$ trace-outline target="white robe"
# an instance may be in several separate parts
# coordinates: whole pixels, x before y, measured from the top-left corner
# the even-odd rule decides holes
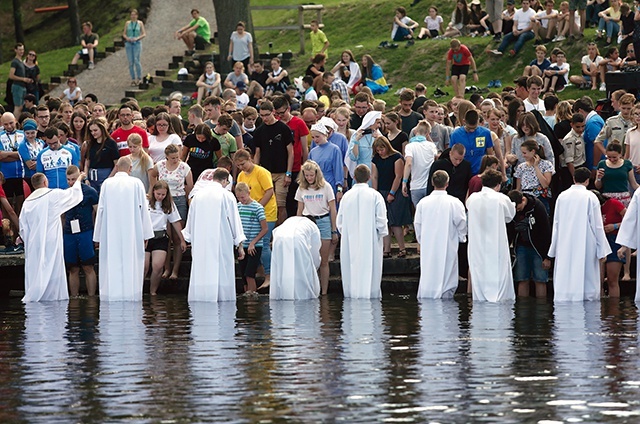
[[[430,195],[421,199],[416,208],[414,223],[416,238],[421,247],[420,267],[421,271],[418,292],[418,298],[429,298],[436,299],[453,297],[458,286],[459,279],[458,260],[458,250],[459,242],[465,242],[467,229],[465,208],[461,201],[455,197],[449,195],[443,190],[434,190]]]
[[[232,193],[226,190],[216,181],[198,191],[193,198],[190,206],[186,225],[182,232],[186,241],[192,244],[192,262],[188,295],[188,301],[206,301],[210,302],[225,301],[236,301],[234,248],[246,239],[242,226],[237,206],[237,201]]]
[[[145,240],[151,239],[154,235],[144,186],[141,180],[130,176],[125,172],[118,172],[112,177],[106,179],[101,187],[93,241],[99,243],[99,292],[101,301],[141,301],[144,279]]]
[[[487,187],[483,187],[481,191],[473,194],[467,199],[468,217],[468,256],[473,296],[473,300],[496,302],[515,299],[515,294],[511,266],[511,259],[506,228],[506,224],[512,220],[516,213],[515,206],[507,196]]]
[[[388,234],[385,200],[378,192],[369,187],[367,183],[358,183],[343,196],[337,216],[337,227],[341,234],[340,260],[342,281],[344,296],[350,298],[380,298],[383,261],[383,237]]]
[[[19,218],[20,234],[25,244],[25,295],[22,302],[39,301],[64,300],[69,299],[67,285],[66,272],[64,260],[63,233],[60,215],[71,209],[82,201],[83,197],[80,180],[76,182],[72,187],[66,190],[43,188],[35,190],[24,202]]]
[[[554,301],[569,301],[598,300],[600,296],[600,273],[599,258],[605,258],[611,251],[604,230],[600,204],[596,196],[581,185],[575,184],[558,196],[555,210],[552,234],[552,240],[548,255],[555,259],[553,280],[554,288]]]
[[[296,216],[287,219],[279,226],[273,230],[273,243],[271,261],[270,299],[277,300],[302,300],[315,298],[319,297],[320,285],[317,270],[320,265],[321,236],[317,225],[307,218]]]
[[[636,249],[640,248],[640,190],[635,190],[634,194],[624,216],[616,239],[616,243],[629,248]],[[636,266],[636,286],[635,301],[640,303],[640,266]]]

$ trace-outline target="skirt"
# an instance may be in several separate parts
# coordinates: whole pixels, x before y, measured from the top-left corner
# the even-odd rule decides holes
[[[398,226],[409,225],[413,223],[411,212],[411,199],[402,195],[401,190],[398,190],[394,199],[391,203],[387,203],[387,217],[389,226]],[[386,199],[390,191],[382,190],[380,192],[384,199]]]

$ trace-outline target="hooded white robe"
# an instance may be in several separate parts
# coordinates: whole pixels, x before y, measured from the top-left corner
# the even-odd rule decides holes
[[[24,202],[19,218],[20,234],[25,244],[25,295],[22,302],[39,301],[65,300],[69,298],[68,294],[66,272],[64,260],[63,233],[60,215],[71,209],[83,200],[81,184],[79,180],[68,190],[41,188],[35,190]]]
[[[188,301],[236,301],[234,247],[246,240],[237,206],[237,201],[232,193],[224,189],[220,183],[214,181],[199,190],[193,198],[189,210],[186,225],[182,232],[186,241],[192,244],[192,262],[188,295]]]
[[[148,206],[148,202],[143,183],[139,179],[130,176],[125,172],[118,172],[112,177],[106,179],[101,187],[93,240],[99,243],[99,291],[101,301],[141,301],[144,279],[145,240],[153,238],[154,234]]]
[[[344,296],[350,298],[380,298],[383,261],[383,238],[388,232],[385,202],[380,193],[369,187],[367,183],[357,183],[343,196],[337,216],[337,227],[341,234],[340,260],[342,281]]]
[[[273,230],[273,243],[271,261],[270,299],[277,300],[302,300],[315,298],[319,297],[320,285],[317,270],[320,265],[321,236],[317,225],[307,218],[296,216],[287,219],[279,226]]]
[[[598,300],[600,296],[600,270],[599,259],[607,256],[611,251],[604,230],[600,204],[596,196],[581,185],[575,184],[559,195],[556,204],[552,234],[552,240],[548,255],[555,259],[553,280],[554,288],[554,301],[571,301]]]
[[[511,268],[511,259],[506,228],[506,224],[514,218],[516,212],[515,206],[507,196],[487,187],[483,187],[481,191],[473,194],[467,199],[468,217],[468,256],[473,296],[473,300],[496,302],[516,299]]]
[[[616,240],[616,243],[629,248],[636,249],[640,246],[640,190],[635,190],[635,191],[620,226]],[[640,303],[640,266],[636,266],[636,286],[635,301]]]
[[[434,190],[430,195],[421,199],[416,208],[414,223],[416,238],[421,247],[420,267],[421,269],[420,280],[417,297],[437,299],[442,298],[452,298],[458,286],[459,279],[458,260],[458,250],[459,242],[465,242],[467,229],[465,208],[460,200],[447,194],[445,190]]]

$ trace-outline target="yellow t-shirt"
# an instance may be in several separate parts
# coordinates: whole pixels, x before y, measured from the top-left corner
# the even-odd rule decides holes
[[[266,191],[274,188],[271,173],[264,168],[258,165],[254,165],[253,171],[249,174],[240,171],[237,178],[237,182],[244,182],[250,187],[250,197],[254,200],[260,202]],[[264,208],[267,222],[277,222],[277,208],[275,192]]]
[[[313,56],[321,52],[325,44],[328,40],[326,36],[322,30],[318,29],[318,30],[315,34],[312,30],[310,33],[310,37],[312,46],[312,56]],[[328,58],[328,49],[324,53]]]
[[[621,16],[621,12],[619,8],[618,7],[618,11],[616,11],[612,8],[614,7],[610,7],[604,11],[610,18],[617,21],[620,20]]]

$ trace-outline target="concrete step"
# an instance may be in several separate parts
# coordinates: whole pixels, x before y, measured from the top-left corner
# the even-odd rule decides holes
[[[125,91],[125,97],[134,98],[136,98],[141,94],[146,92],[147,91],[142,89],[136,88],[132,88]]]

